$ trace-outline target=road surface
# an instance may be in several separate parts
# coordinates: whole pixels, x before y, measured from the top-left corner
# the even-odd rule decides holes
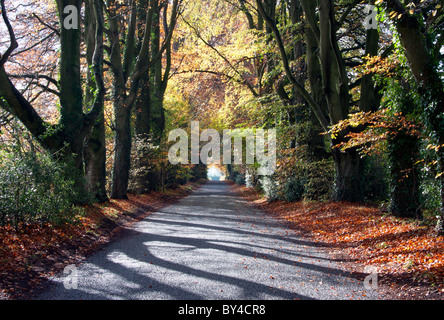
[[[341,270],[337,262],[333,261],[324,251],[308,240],[299,237],[281,222],[257,210],[252,209],[246,202],[230,192],[230,186],[222,182],[209,182],[184,199],[153,214],[131,228],[127,235],[111,244],[79,265],[51,279],[52,285],[37,299],[50,300],[94,300],[98,299],[153,300],[232,300],[355,299],[378,299],[377,293],[365,289],[363,281],[355,279],[352,275]]]

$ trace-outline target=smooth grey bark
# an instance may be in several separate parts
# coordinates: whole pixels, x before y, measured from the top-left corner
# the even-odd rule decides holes
[[[87,0],[85,3],[85,37],[87,45],[86,57],[88,65],[95,70],[92,74],[89,70],[87,76],[85,99],[86,104],[94,103],[94,99],[99,104],[102,111],[93,126],[91,133],[86,141],[84,158],[85,162],[85,182],[87,192],[96,200],[100,202],[105,202],[108,198],[106,190],[106,155],[105,126],[104,111],[103,113],[105,89],[103,81],[103,11],[100,0]],[[97,81],[100,85],[99,90],[95,82]],[[96,80],[93,81],[93,73]]]
[[[349,89],[348,85],[349,81],[345,67],[345,64],[338,46],[334,13],[334,4],[332,0],[319,0],[319,55],[321,70],[323,89],[329,110],[330,121],[332,125],[336,124],[348,117],[350,100]],[[360,156],[355,148],[351,148],[342,152],[338,149],[333,149],[332,151],[335,164],[335,200],[342,201],[357,201],[362,200],[360,181]],[[337,138],[332,140],[334,145],[344,140],[347,132],[343,132]]]
[[[61,118],[59,124],[51,125],[45,122],[37,113],[30,102],[21,94],[10,80],[4,68],[4,64],[0,65],[0,94],[6,103],[1,105],[9,112],[15,115],[41,144],[46,149],[61,156],[63,160],[74,165],[76,172],[70,178],[74,178],[78,192],[84,192],[83,173],[83,142],[101,111],[98,102],[91,105],[88,113],[83,113],[83,98],[81,82],[80,48],[81,38],[81,28],[74,29],[61,28],[60,35],[60,106]],[[57,0],[57,6],[60,22],[62,26],[66,15],[63,11],[66,6],[71,5],[77,7],[77,18],[80,22],[81,0]],[[7,13],[2,9],[3,19]],[[13,32],[12,28],[8,31]]]
[[[111,5],[116,1],[108,0],[108,9],[107,14],[109,22],[109,32],[111,69],[114,77],[114,90],[113,94],[114,114],[114,127],[115,135],[113,169],[112,177],[111,198],[116,199],[126,199],[127,195],[131,162],[132,133],[131,128],[131,120],[132,108],[137,98],[141,78],[162,56],[168,45],[171,41],[172,33],[174,29],[178,14],[178,10],[179,0],[174,0],[171,16],[171,27],[164,43],[154,57],[150,57],[149,52],[152,28],[153,4],[159,0],[149,0],[149,7],[143,29],[143,35],[139,52],[135,55],[134,47],[125,46],[124,62],[122,61],[120,39],[121,27],[118,20],[119,15]],[[137,10],[134,10],[137,0],[133,0],[131,5],[133,9],[131,13],[128,30],[126,37],[126,44],[131,43],[131,39],[135,37],[135,24],[138,18],[132,15],[137,14]]]

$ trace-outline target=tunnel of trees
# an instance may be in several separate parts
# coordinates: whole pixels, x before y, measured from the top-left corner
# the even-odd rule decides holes
[[[168,160],[168,132],[178,128],[191,132],[191,121],[200,121],[200,127],[219,131],[238,128],[277,129],[277,166],[273,176],[259,176],[257,164],[235,164],[224,167],[228,179],[261,190],[268,199],[385,203],[394,216],[416,219],[435,216],[437,230],[444,233],[444,48],[444,10],[440,0],[315,0],[210,0],[194,1],[172,0],[75,0],[2,2],[0,81],[0,223],[55,219],[76,204],[126,198],[129,193],[141,194],[169,188],[207,177],[205,164],[171,164]]]

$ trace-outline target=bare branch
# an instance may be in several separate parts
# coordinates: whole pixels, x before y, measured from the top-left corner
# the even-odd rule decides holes
[[[59,82],[53,78],[46,75],[30,74],[21,74],[23,75],[10,74],[9,77],[15,79],[43,79],[48,81],[48,82],[53,84],[58,88],[60,87]]]
[[[5,2],[5,0],[1,0],[1,11],[2,17],[7,27],[10,38],[10,45],[3,56],[1,57],[0,62],[0,66],[3,66],[6,62],[13,51],[17,48],[18,48],[18,44],[12,27],[6,13]]]
[[[11,55],[11,56],[15,56],[30,50],[36,47],[47,40],[48,39],[52,37],[55,33],[53,31],[52,33],[45,37],[39,41],[35,43],[29,47],[19,51]]]
[[[51,30],[59,37],[60,37],[60,31],[56,28],[50,25],[45,22],[38,16],[34,13],[33,12],[33,16],[43,25]]]

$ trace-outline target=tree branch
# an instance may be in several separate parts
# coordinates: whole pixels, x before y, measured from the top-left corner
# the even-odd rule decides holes
[[[5,72],[4,66],[0,65],[0,94],[7,103],[1,105],[6,111],[16,116],[25,126],[46,148],[55,149],[62,146],[62,141],[63,139],[61,135],[48,135],[46,134],[48,130],[55,129],[55,127],[45,122],[38,114],[29,102],[23,96],[12,83]]]
[[[50,25],[45,22],[38,16],[34,13],[33,12],[33,16],[43,25],[51,30],[59,37],[60,37],[60,31],[56,28]]]
[[[197,28],[192,25],[185,19],[183,19],[186,24],[192,29],[193,29],[198,38],[206,45],[214,51],[215,51],[218,56],[222,58],[235,73],[242,79],[242,83],[246,85],[255,97],[258,97],[259,95],[254,88],[233,65],[224,55],[207,41],[203,38],[197,29]]]
[[[314,100],[311,95],[307,91],[302,84],[301,85],[293,75],[290,68],[288,59],[283,42],[282,38],[274,20],[266,14],[264,9],[260,0],[256,0],[259,12],[272,30],[276,40],[281,56],[285,72],[288,78],[301,95],[307,102],[310,106],[318,119],[322,127],[326,131],[328,131],[328,124],[327,120],[324,115],[321,108]]]
[[[236,82],[240,84],[244,84],[244,82],[243,81],[236,78],[225,73],[216,71],[208,70],[202,70],[199,69],[195,70],[186,70],[174,73],[177,74],[196,73],[205,73],[210,74],[227,78],[229,80]]]
[[[164,52],[167,49],[168,45],[171,41],[179,13],[178,14],[178,9],[180,0],[174,0],[172,12],[171,17],[171,23],[169,32],[157,54],[153,57],[152,57],[151,61],[147,61],[148,57],[144,54],[149,50],[143,52],[144,44],[142,44],[142,48],[140,51],[141,56],[139,55],[134,71],[130,81],[131,83],[130,90],[133,94],[128,95],[130,99],[135,99],[135,91],[137,88],[138,83],[143,74],[149,70],[159,59],[161,59]],[[151,32],[144,34],[148,36],[147,42],[150,38]],[[147,47],[149,43],[145,43],[145,47]],[[149,17],[146,18],[149,19]]]
[[[103,110],[104,101],[106,92],[103,76],[103,70],[104,42],[103,38],[104,34],[104,22],[103,15],[102,0],[94,0],[94,15],[96,22],[95,47],[92,60],[93,64],[93,69],[94,77],[96,85],[98,91],[95,97],[93,105],[89,113],[85,115],[83,124],[85,128],[92,125]]]
[[[128,25],[128,30],[127,34],[125,47],[123,59],[123,71],[124,77],[126,82],[128,75],[130,72],[130,67],[132,63],[134,56],[135,33],[136,29],[137,15],[137,9],[136,0],[133,0],[131,4],[131,11],[129,20]]]
[[[1,57],[0,62],[0,67],[2,67],[6,62],[11,54],[18,46],[14,32],[14,31],[7,16],[5,5],[5,0],[1,0],[1,11],[2,17],[7,27],[10,38],[10,45],[3,56]]]
[[[58,81],[51,77],[46,75],[30,74],[17,75],[15,74],[10,74],[9,77],[15,79],[35,79],[37,80],[42,79],[46,80],[51,83],[55,85],[58,89],[60,89],[60,85]]]
[[[53,32],[47,36],[43,38],[39,41],[35,43],[29,47],[22,50],[18,51],[11,55],[11,56],[15,56],[21,54],[34,48],[48,39],[54,35],[54,32]]]

